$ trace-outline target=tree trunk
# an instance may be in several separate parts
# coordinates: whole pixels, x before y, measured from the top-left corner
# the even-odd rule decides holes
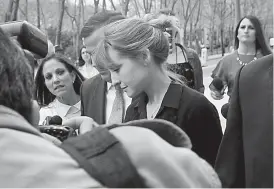
[[[5,15],[5,22],[7,22],[11,20],[11,18],[13,7],[14,1],[12,0],[9,1],[8,9]]]
[[[188,47],[186,46],[188,46],[187,43],[187,38],[186,40],[187,35],[186,28],[187,30],[187,26],[188,25],[184,24],[183,31],[184,31],[183,38],[184,46]]]
[[[134,0],[135,9],[136,13],[139,17],[140,19],[141,16],[139,10],[138,5],[136,1],[137,0]]]
[[[58,22],[56,33],[55,45],[59,45],[60,46],[61,35],[62,29],[63,19],[65,7],[65,0],[59,0],[59,10],[60,12]]]
[[[94,14],[96,14],[98,12],[99,0],[94,0],[94,4],[95,10]]]
[[[127,0],[125,2],[125,4],[124,8],[125,6],[124,11],[124,15],[127,16],[129,3],[129,0]]]
[[[80,36],[79,38],[80,33],[81,23],[80,24],[81,18],[81,6],[82,5],[78,4],[78,9],[77,13],[78,12],[76,24],[76,42],[75,40],[76,44],[76,50],[75,48],[76,52],[76,57],[79,57],[78,50],[79,49],[81,44],[80,43]]]
[[[113,2],[113,0],[110,0],[112,6],[115,11],[116,9],[116,8]]]
[[[162,1],[164,0],[160,0],[160,8],[161,10],[163,6],[163,2]]]
[[[28,21],[28,0],[25,0],[25,20]]]
[[[240,0],[235,0],[236,10],[235,24],[236,26],[239,21],[240,21],[241,17],[241,11],[240,4]]]
[[[102,6],[104,12],[106,9],[106,0],[103,0],[103,8]]]
[[[224,47],[223,38],[223,34],[224,32],[222,27],[221,29],[221,44],[222,56],[224,56],[225,51]]]
[[[40,30],[41,25],[40,27],[40,19],[41,21],[40,16],[40,0],[37,0],[37,26]]]
[[[17,17],[19,6],[19,0],[15,0],[14,2],[14,6],[13,7],[15,8],[13,8],[11,20],[14,21],[18,20],[17,19]]]
[[[82,16],[81,15],[82,19],[82,27],[85,23],[85,9],[84,2],[85,1],[81,0],[81,4]]]
[[[173,2],[171,8],[172,13],[174,10],[174,8],[177,2],[177,0],[173,0]]]

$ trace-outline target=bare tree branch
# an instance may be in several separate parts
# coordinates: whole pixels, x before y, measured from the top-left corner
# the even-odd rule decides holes
[[[116,10],[116,8],[113,2],[113,0],[109,0],[114,10]]]

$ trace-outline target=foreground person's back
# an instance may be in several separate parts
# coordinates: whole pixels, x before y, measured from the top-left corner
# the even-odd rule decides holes
[[[94,179],[72,158],[63,150],[42,138],[41,134],[17,113],[5,107],[1,106],[0,113],[0,149],[2,153],[0,157],[0,180],[1,178],[0,187],[101,187],[104,186]],[[208,164],[189,149],[191,144],[187,136],[177,140],[186,147],[175,147],[165,141],[150,130],[143,128],[137,127],[137,125],[146,126],[147,124],[154,125],[145,120],[144,122],[136,121],[136,127],[126,126],[111,129],[110,133],[114,135],[123,146],[141,178],[144,186],[149,187],[220,187],[219,179],[213,170]],[[73,144],[79,140],[72,138],[66,142]],[[85,140],[85,137],[93,132],[94,131],[78,136]],[[107,166],[101,165],[103,169]],[[162,126],[166,126],[165,122]]]
[[[93,128],[92,123],[87,125],[89,129],[86,133],[67,140],[59,147],[46,140],[34,125],[38,123],[38,108],[33,101],[33,91],[34,85],[33,72],[21,49],[14,44],[0,28],[0,127],[0,188],[22,188],[31,187],[35,188],[72,187],[82,188],[93,187],[141,187],[220,187],[220,182],[215,172],[208,164],[189,149],[191,145],[187,136],[174,125],[168,122],[146,121],[132,122],[127,126],[107,129],[102,126]],[[125,157],[121,160],[122,166],[127,159],[127,166],[123,166],[123,170],[116,166],[112,169],[105,164],[91,164],[118,147],[119,150],[115,151],[116,155],[107,157],[109,164],[117,161],[117,157]],[[100,130],[112,139],[112,145],[107,148],[101,144],[109,138],[96,137]],[[130,180],[124,180],[119,177],[123,171],[128,171]],[[89,156],[93,151],[101,152],[93,156]],[[146,128],[131,127],[139,125]],[[79,133],[83,133],[82,126]],[[89,141],[95,141],[97,145]],[[140,179],[136,183],[136,177]]]

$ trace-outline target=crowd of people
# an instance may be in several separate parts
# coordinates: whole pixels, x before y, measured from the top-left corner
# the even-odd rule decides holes
[[[171,16],[161,13],[142,19],[124,17],[121,13],[113,11],[104,11],[95,14],[88,19],[81,31],[80,37],[84,42],[76,65],[61,53],[50,53],[39,62],[38,68],[34,70],[26,57],[22,48],[0,29],[0,47],[1,53],[0,68],[0,147],[2,154],[0,158],[0,187],[170,187],[273,187],[273,57],[272,52],[267,45],[259,19],[254,16],[245,16],[239,22],[235,31],[235,51],[223,58],[217,65],[212,74],[213,82],[209,85],[213,99],[222,99],[226,89],[230,98],[227,107],[227,125],[223,134],[218,112],[214,105],[204,96],[203,73],[198,54],[194,50],[184,47],[178,40],[174,49],[170,49],[168,28],[176,28],[178,24]],[[62,125],[77,131],[78,136],[69,137],[63,141],[58,136],[68,133]],[[46,133],[41,133],[41,126],[48,128]],[[56,116],[62,120],[58,124],[55,120]]]

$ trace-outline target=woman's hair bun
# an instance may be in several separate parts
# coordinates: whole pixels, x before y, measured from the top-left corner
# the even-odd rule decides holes
[[[166,28],[174,27],[173,26],[172,20],[168,19],[153,19],[147,22],[149,23],[149,24],[154,27],[161,30],[161,31],[165,31]]]

